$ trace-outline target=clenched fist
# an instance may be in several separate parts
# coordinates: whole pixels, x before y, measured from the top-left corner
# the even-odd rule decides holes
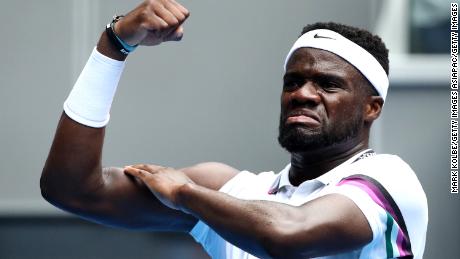
[[[189,17],[189,11],[174,0],[146,0],[141,4],[116,23],[114,29],[117,36],[130,45],[143,45],[150,46],[157,45],[166,41],[177,41],[181,39],[183,35],[183,22]]]

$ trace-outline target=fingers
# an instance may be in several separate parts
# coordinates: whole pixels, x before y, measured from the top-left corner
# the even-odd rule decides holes
[[[166,169],[166,167],[156,165],[148,164],[137,164],[135,165],[131,165],[130,167],[138,169],[141,169],[146,171],[150,173],[155,173],[161,170]]]
[[[177,19],[178,23],[177,25],[183,23],[188,16],[183,12],[173,3],[169,1],[166,3],[165,4],[165,9],[167,10]]]
[[[156,165],[146,164],[136,164],[138,165],[134,165],[126,166],[124,169],[125,173],[127,173],[131,175],[139,178],[142,180],[144,180],[148,178],[153,176],[155,174],[166,170],[169,168],[165,167]]]
[[[184,7],[173,0],[145,0],[144,2],[126,15],[123,19],[116,23],[114,29],[117,35],[129,44],[132,45],[146,45],[151,46],[160,44],[165,41],[176,40],[180,40],[183,33],[183,29],[181,26],[189,16],[189,11]]]
[[[145,18],[146,20],[143,24],[145,28],[151,31],[164,30],[169,28],[169,25],[165,20],[160,17],[155,15],[152,15]]]
[[[189,15],[189,12],[182,6],[178,4],[174,1],[168,0],[158,0],[156,1],[150,1],[149,11],[145,17],[147,23],[147,27],[151,30],[161,30],[166,31],[166,35],[173,31],[185,21]]]
[[[152,176],[149,172],[145,170],[132,167],[128,166],[124,168],[124,172],[127,174],[135,177],[138,178],[144,182],[148,179],[149,176]]]
[[[182,25],[188,17],[190,12],[181,5],[174,1],[165,1],[164,8],[160,8],[159,12],[159,16],[168,24],[168,29],[164,30],[163,37],[164,41],[180,41],[183,36],[183,27]]]
[[[186,19],[190,14],[190,13],[185,7],[178,3],[174,0],[171,0],[170,3],[176,7],[185,17]]]
[[[154,10],[155,14],[165,22],[167,23],[167,28],[163,28],[166,29],[176,27],[180,24],[179,17],[176,17],[171,11],[167,9],[163,6],[159,7]]]
[[[166,36],[165,36],[164,40],[167,41],[180,41],[182,38],[184,33],[183,26],[180,26],[177,28]]]

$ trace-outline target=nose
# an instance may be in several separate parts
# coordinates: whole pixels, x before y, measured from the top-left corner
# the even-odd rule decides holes
[[[319,94],[318,95],[317,87],[314,83],[310,81],[306,81],[303,85],[292,92],[290,98],[293,103],[297,104],[310,105],[315,106],[319,104],[321,100],[321,98]]]

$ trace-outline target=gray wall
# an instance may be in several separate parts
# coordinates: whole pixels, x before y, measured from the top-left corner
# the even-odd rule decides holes
[[[129,59],[112,110],[112,118],[107,130],[104,158],[104,164],[120,166],[140,162],[145,162],[180,167],[203,161],[221,161],[237,168],[258,171],[281,169],[288,162],[288,154],[278,147],[276,140],[283,58],[304,24],[319,21],[336,21],[371,29],[376,23],[377,1],[354,0],[344,1],[267,0],[247,1],[182,1],[192,14],[185,27],[185,36],[182,42],[166,44],[153,48],[139,48]],[[136,5],[137,1],[78,0],[68,1],[49,0],[45,1],[2,1],[2,15],[0,21],[2,59],[0,72],[0,214],[10,220],[19,217],[24,220],[40,216],[45,218],[65,215],[42,200],[39,192],[38,181],[64,101],[104,26],[115,13],[124,13]],[[430,221],[426,252],[426,258],[437,258],[441,251],[444,258],[454,258],[459,252],[458,225],[444,224],[453,220],[459,213],[458,196],[449,195],[448,149],[448,98],[447,83],[420,87],[412,85],[392,85],[383,117],[376,126],[373,139],[377,151],[399,154],[412,165],[427,192],[430,210]],[[12,240],[22,240],[21,231],[6,232],[6,224],[0,225],[0,233],[10,233]],[[97,239],[93,232],[88,232],[87,240]]]

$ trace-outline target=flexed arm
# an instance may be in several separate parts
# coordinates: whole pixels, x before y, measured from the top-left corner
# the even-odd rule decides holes
[[[124,175],[122,169],[109,167],[104,168],[101,163],[105,126],[108,120],[108,113],[118,79],[113,79],[113,74],[120,76],[123,65],[122,61],[127,57],[117,49],[104,31],[97,45],[97,50],[93,54],[65,104],[65,113],[61,116],[50,152],[43,170],[40,184],[43,196],[54,205],[93,221],[108,225],[137,229],[171,230],[186,231],[197,221],[194,217],[168,208],[152,197],[148,190],[143,184]],[[172,0],[150,0],[142,3],[114,25],[114,33],[128,45],[157,45],[163,42],[180,40],[183,33],[182,25],[189,15],[187,9]],[[217,163],[206,163],[184,169],[193,181],[213,189],[217,189],[236,172],[233,168]],[[220,177],[207,176],[216,172]]]
[[[192,215],[204,222],[226,240],[239,248],[260,258],[309,258],[341,253],[359,248],[372,241],[372,231],[365,216],[358,207],[351,199],[340,194],[329,194],[315,199],[300,206],[293,206],[277,202],[257,200],[243,200],[193,183],[184,172],[152,165],[136,165],[125,167],[125,172],[146,183],[153,195],[170,208]]]

